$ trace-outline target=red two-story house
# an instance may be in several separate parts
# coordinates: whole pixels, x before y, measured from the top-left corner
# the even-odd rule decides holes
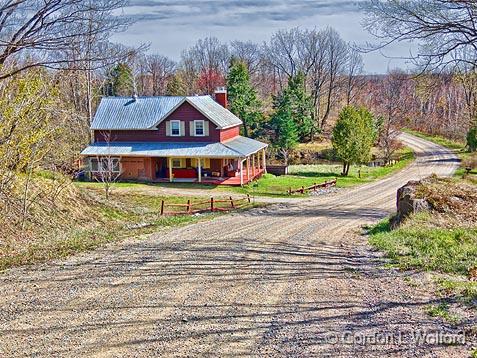
[[[120,179],[156,182],[166,181],[175,182],[199,182],[215,184],[243,185],[266,172],[266,144],[253,139],[240,136],[239,132],[242,121],[227,109],[227,95],[225,89],[219,89],[215,95],[215,100],[210,96],[172,97],[168,96],[154,97],[107,97],[102,99],[95,115],[91,128],[94,140],[81,154],[84,158],[89,172],[94,176],[107,169],[101,164],[107,159],[108,163],[115,163],[107,167],[117,173]]]

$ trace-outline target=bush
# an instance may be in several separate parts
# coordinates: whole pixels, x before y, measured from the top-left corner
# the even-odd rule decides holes
[[[473,126],[469,131],[467,135],[467,144],[469,151],[474,152],[477,150],[477,125],[475,126]]]
[[[463,161],[463,165],[465,168],[469,168],[472,170],[473,170],[477,169],[477,155],[472,155],[468,158],[467,158]]]

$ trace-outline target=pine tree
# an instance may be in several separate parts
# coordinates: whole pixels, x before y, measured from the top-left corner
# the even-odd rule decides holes
[[[313,107],[312,98],[306,93],[305,80],[305,75],[300,71],[296,76],[290,77],[288,83],[287,87],[278,98],[279,103],[285,101],[282,105],[290,108],[292,116],[297,128],[300,142],[303,142],[311,138],[314,129],[313,120]]]
[[[232,59],[227,82],[227,87],[230,105],[229,110],[243,120],[243,131],[245,136],[254,136],[260,128],[260,124],[262,120],[263,116],[260,110],[261,104],[257,97],[257,93],[250,81],[249,72],[245,63],[244,62]]]
[[[120,63],[115,66],[109,71],[108,76],[107,83],[105,89],[105,94],[109,96],[129,96],[134,94],[134,79],[133,75],[132,70],[126,63]]]
[[[171,78],[168,82],[166,87],[167,95],[174,96],[184,96],[188,93],[185,87],[184,82],[180,74],[176,72]]]
[[[470,152],[474,152],[477,151],[477,124],[476,124],[470,128],[467,134],[467,138],[466,136],[467,142],[467,146]]]
[[[276,101],[275,105],[276,109],[271,119],[271,125],[275,132],[274,146],[280,151],[284,159],[285,165],[288,165],[289,151],[298,145],[299,136],[297,127],[292,115],[292,109],[288,100],[284,96],[280,97],[281,101]]]

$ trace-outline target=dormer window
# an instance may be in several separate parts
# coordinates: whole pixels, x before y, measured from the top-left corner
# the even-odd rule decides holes
[[[179,120],[172,120],[171,122],[170,120],[171,130],[171,136],[181,136],[181,125]]]
[[[204,126],[204,121],[202,120],[196,120],[195,122],[194,120],[195,136],[203,136],[205,135]]]

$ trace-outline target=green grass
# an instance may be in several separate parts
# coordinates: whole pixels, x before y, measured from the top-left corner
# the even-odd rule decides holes
[[[405,132],[413,135],[440,145],[446,147],[450,149],[462,151],[465,150],[466,144],[463,142],[449,139],[442,136],[436,135],[432,135],[416,131],[409,129],[404,129],[403,131]]]
[[[449,305],[444,302],[437,305],[434,305],[428,306],[426,310],[428,314],[432,317],[439,317],[443,319],[445,321],[454,325],[460,323],[461,319],[457,315],[449,313]]]
[[[462,300],[466,303],[475,305],[477,301],[477,282],[473,282],[467,279],[468,271],[477,266],[477,227],[471,228],[437,228],[432,225],[433,217],[431,213],[421,213],[410,217],[400,228],[391,231],[388,219],[382,221],[368,230],[370,244],[385,254],[392,261],[385,266],[406,270],[415,269],[434,273],[439,278],[435,281],[440,295],[445,297],[451,295]],[[439,312],[438,308],[434,308],[433,312]]]
[[[371,245],[384,252],[396,264],[403,269],[416,269],[466,275],[470,269],[477,265],[477,229],[459,228],[448,229],[440,228],[433,228],[426,225],[426,221],[432,221],[430,214],[420,214],[413,218],[412,223],[392,231],[386,229],[386,224],[379,224],[378,229],[374,228],[371,232],[370,241]]]
[[[291,165],[289,168],[289,175],[283,176],[276,176],[269,174],[265,175],[255,182],[241,187],[237,187],[230,189],[239,193],[260,196],[288,196],[286,192],[290,189],[295,190],[301,188],[302,186],[307,187],[337,178],[337,187],[348,187],[363,184],[384,177],[404,168],[412,162],[414,158],[412,150],[407,148],[400,153],[402,159],[394,165],[385,167],[375,167],[359,166],[355,165],[351,166],[349,176],[345,177],[341,176],[342,166],[338,164],[302,165]]]
[[[445,296],[448,295],[454,295],[458,297],[461,297],[469,304],[477,301],[477,282],[464,279],[451,278],[448,277],[444,278],[438,278],[436,281],[440,294]]]
[[[475,168],[469,173],[470,175],[466,176],[465,162],[466,160],[472,158],[470,157],[477,154],[471,153],[467,151],[466,147],[466,143],[459,141],[452,140],[441,136],[431,135],[408,129],[403,130],[403,131],[416,136],[430,141],[450,149],[458,156],[462,163],[462,164],[456,171],[454,175],[456,177],[463,178],[465,175],[468,182],[477,185],[477,168]]]
[[[126,183],[118,182],[113,185],[113,192],[116,189],[126,188],[143,189],[147,190],[155,187],[159,187],[179,189],[195,189],[208,192],[212,196],[219,196],[225,191],[245,195],[276,197],[288,197],[287,193],[289,189],[295,190],[301,188],[302,186],[307,187],[337,178],[337,187],[348,187],[363,184],[384,177],[404,168],[412,162],[414,158],[414,154],[410,148],[405,148],[397,153],[401,159],[395,165],[383,167],[351,166],[349,176],[345,177],[341,177],[342,166],[340,164],[300,165],[291,165],[289,168],[289,175],[283,176],[275,176],[271,174],[266,174],[256,181],[242,187],[220,186],[214,186],[195,183],[160,183],[154,184],[132,183]],[[103,188],[101,183],[87,182],[76,182],[75,184],[80,188],[99,189]],[[157,201],[160,202],[160,196]]]

